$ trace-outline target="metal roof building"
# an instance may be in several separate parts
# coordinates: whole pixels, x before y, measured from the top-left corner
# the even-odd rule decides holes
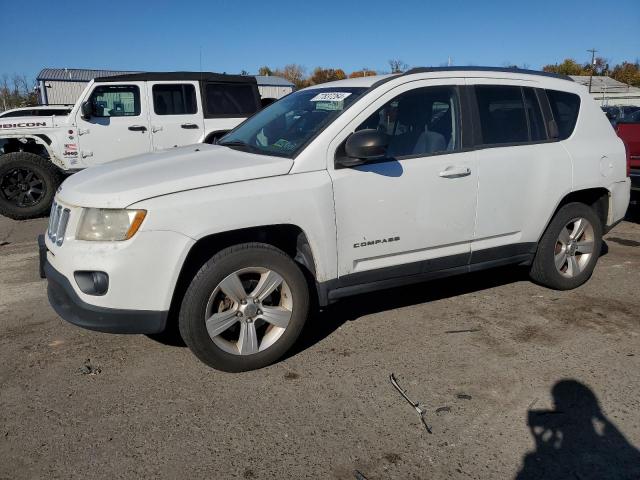
[[[95,78],[121,75],[141,72],[137,71],[122,71],[91,69],[51,68],[43,68],[36,78],[38,84],[40,104],[44,105],[63,104],[75,104],[88,82]],[[294,90],[294,84],[283,78],[275,76],[256,76],[259,90],[262,98],[280,98]]]
[[[634,87],[606,76],[593,76],[592,79],[591,93],[594,99],[602,106],[627,105],[631,105],[640,106],[640,88]],[[590,76],[570,76],[574,81],[588,87]]]

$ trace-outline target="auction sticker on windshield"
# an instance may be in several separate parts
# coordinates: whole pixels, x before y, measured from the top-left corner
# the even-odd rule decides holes
[[[351,95],[351,92],[322,92],[313,97],[310,101],[315,102],[340,102],[344,101],[347,97]]]

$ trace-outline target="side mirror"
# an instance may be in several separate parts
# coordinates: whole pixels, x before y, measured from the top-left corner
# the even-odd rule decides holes
[[[93,103],[89,100],[86,101],[81,104],[81,113],[83,118],[88,119],[92,117],[94,113]]]
[[[347,140],[344,146],[346,157],[338,158],[336,162],[345,167],[350,167],[357,166],[372,160],[378,160],[386,157],[387,149],[389,141],[387,135],[374,129],[365,129],[353,133]]]

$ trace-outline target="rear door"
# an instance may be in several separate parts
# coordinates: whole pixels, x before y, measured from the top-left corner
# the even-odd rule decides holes
[[[550,137],[544,115],[546,98],[543,90],[534,88],[535,84],[530,85],[515,81],[492,79],[469,79],[472,103],[475,107],[478,172],[478,199],[476,225],[472,250],[472,264],[530,253],[534,248],[546,224],[560,199],[572,189],[572,167],[571,160],[561,143]]]
[[[148,82],[148,90],[150,109],[150,120],[153,146],[154,150],[163,149],[196,143],[203,138],[204,120],[198,82],[194,81],[159,81],[157,82]]]
[[[94,112],[90,118],[83,118],[81,112],[77,113],[76,119],[78,130],[79,155],[73,155],[74,158],[80,157],[80,166],[88,166],[108,162],[116,159],[148,152],[151,148],[147,99],[145,82],[132,82],[97,83],[87,98],[92,104]],[[71,142],[65,145],[65,155],[77,153],[77,145]]]

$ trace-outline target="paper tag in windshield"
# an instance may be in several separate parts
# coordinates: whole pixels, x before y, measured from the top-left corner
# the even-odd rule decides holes
[[[351,92],[321,92],[314,97],[309,101],[316,102],[340,102],[344,101],[347,97],[351,95]]]

